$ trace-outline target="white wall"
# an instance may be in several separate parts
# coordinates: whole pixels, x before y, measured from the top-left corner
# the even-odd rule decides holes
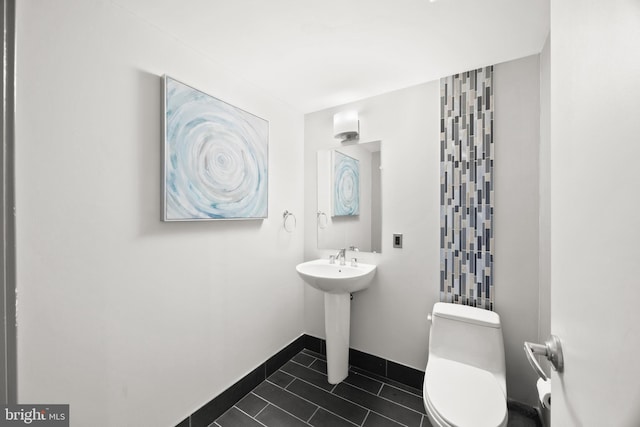
[[[551,300],[550,296],[551,288],[551,207],[550,203],[551,193],[550,158],[551,141],[550,128],[550,38],[548,38],[540,55],[540,113],[540,144],[539,165],[540,169],[539,186],[540,201],[539,214],[539,314],[538,343],[544,343],[551,336]],[[550,374],[550,364],[541,357],[541,365],[547,374]]]
[[[349,105],[305,115],[305,259],[311,259],[334,252],[316,250],[315,210],[316,206],[315,151],[340,146],[332,137],[332,117],[335,111],[353,108],[359,111],[361,126],[361,141],[382,140],[382,254],[359,254],[360,259],[378,264],[378,273],[371,288],[355,295],[352,305],[351,347],[424,371],[427,362],[429,325],[426,318],[434,303],[439,300],[439,107],[440,83],[435,81],[363,100]],[[495,89],[496,199],[495,229],[496,259],[495,270],[496,310],[503,318],[507,358],[509,394],[511,398],[530,404],[535,404],[535,379],[522,351],[523,340],[537,340],[538,296],[538,203],[539,67],[537,55],[495,66]],[[305,290],[305,327],[308,334],[324,337],[323,299],[320,293],[307,286]],[[392,233],[404,233],[404,249],[393,249]]]
[[[370,288],[354,295],[351,316],[351,347],[423,370],[426,365],[428,330],[427,314],[439,296],[439,82],[430,82],[418,86],[363,100],[350,105],[359,112],[361,142],[381,141],[382,187],[382,254],[357,254],[359,260],[378,264],[377,274]],[[340,147],[340,141],[333,139],[332,119],[334,112],[346,109],[338,107],[305,115],[305,259],[313,259],[336,251],[318,251],[315,223],[316,201],[316,151]],[[305,290],[305,328],[309,334],[324,338],[323,294],[306,285]],[[404,249],[393,249],[392,243],[392,233],[404,233]]]
[[[72,426],[141,426],[174,425],[302,333],[304,288],[294,269],[303,254],[303,115],[225,70],[222,60],[210,60],[183,43],[110,2],[97,0],[20,1],[17,6],[18,58],[16,155],[18,266],[18,369],[19,401],[27,403],[70,403]],[[269,218],[263,221],[236,221],[197,223],[160,223],[160,76],[166,73],[270,121]],[[290,235],[282,229],[282,213],[286,208],[298,216],[298,229]]]
[[[540,123],[539,56],[536,55],[496,65],[494,79],[494,129],[495,153],[494,176],[495,209],[494,214],[494,243],[495,307],[501,318],[505,340],[508,394],[511,398],[534,406],[537,401],[535,384],[537,377],[527,361],[523,348],[524,341],[537,342],[538,337],[539,259],[538,251],[539,229],[538,221],[539,211],[539,157]]]

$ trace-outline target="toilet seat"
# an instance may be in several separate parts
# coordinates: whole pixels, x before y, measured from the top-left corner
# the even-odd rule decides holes
[[[427,365],[423,392],[426,409],[435,425],[445,427],[502,427],[507,425],[508,415],[505,395],[495,376],[490,372],[465,364],[432,356]]]

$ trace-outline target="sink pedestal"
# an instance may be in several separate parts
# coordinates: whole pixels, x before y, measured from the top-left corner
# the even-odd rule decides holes
[[[326,345],[327,360],[328,382],[331,384],[337,384],[344,380],[348,375],[349,344],[350,326],[350,293],[333,294],[325,292],[324,298],[325,312],[325,323]]]
[[[350,309],[351,293],[366,289],[371,283],[376,273],[376,265],[360,263],[356,265],[343,265],[324,259],[319,259],[298,264],[296,270],[303,280],[314,288],[324,292],[325,324],[327,359],[328,382],[332,384],[338,384],[348,376],[350,321]]]

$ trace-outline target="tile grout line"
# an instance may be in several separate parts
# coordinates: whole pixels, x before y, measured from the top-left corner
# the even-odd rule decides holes
[[[362,422],[360,427],[363,427],[371,412],[371,410],[368,410],[363,421],[364,422]]]
[[[264,407],[253,417],[235,405],[228,409],[234,408],[241,413],[257,423],[261,426],[268,427],[267,425],[255,418],[266,410],[268,406],[272,406],[295,419],[301,421],[305,426],[314,427],[310,422],[321,410],[338,418],[353,426],[359,427],[363,427],[369,419],[375,420],[370,413],[372,413],[397,425],[407,427],[407,424],[391,417],[378,412],[340,395],[335,393],[339,384],[333,385],[330,390],[324,388],[294,374],[286,372],[282,369],[286,363],[291,362],[302,368],[308,369],[308,372],[314,372],[326,377],[327,373],[319,370],[312,366],[318,363],[322,363],[326,364],[326,360],[322,359],[315,355],[316,353],[304,347],[298,354],[303,354],[311,359],[310,363],[306,365],[291,358],[269,376],[279,373],[284,376],[281,382],[285,385],[278,385],[266,376],[266,363],[264,374],[265,376],[264,381],[316,407],[307,422],[287,411],[263,397],[255,394],[253,390],[248,392],[266,403]],[[380,394],[385,390],[385,385],[402,394],[391,393],[391,397],[396,397],[406,393],[406,397],[413,397],[423,400],[423,396],[418,393],[419,389],[413,387],[396,381],[383,376],[349,364],[349,373],[357,375],[379,384],[377,392],[368,390],[348,382],[344,381],[345,386],[380,399],[412,413],[420,415],[419,427],[426,427],[430,425],[426,413],[417,410],[391,399]],[[296,379],[319,391],[322,391],[345,402],[349,403],[366,411],[363,421],[359,425],[330,410],[321,405],[315,403],[288,389],[293,384]],[[208,426],[211,427],[223,427],[218,421],[222,416],[221,415]],[[188,426],[191,427],[193,423],[191,414],[188,418]],[[414,401],[410,398],[409,402],[416,406]],[[387,380],[392,381],[398,385],[387,382]],[[406,389],[397,385],[407,386]],[[535,425],[540,425],[538,419]],[[319,378],[311,376],[315,380]],[[367,398],[365,403],[369,403]],[[392,416],[396,413],[391,412]],[[352,369],[356,367],[357,371]]]
[[[254,392],[255,388],[248,393],[249,394],[250,394],[266,402],[265,399],[264,399]],[[240,402],[239,400],[238,404]],[[234,406],[236,406],[235,404]],[[241,400],[242,402],[242,399]]]
[[[422,399],[422,397],[416,394],[402,389],[394,386],[386,382],[358,373],[356,373],[372,380],[381,383],[380,388],[376,394],[362,388],[349,383],[344,383],[357,389],[378,397],[387,401],[395,404],[401,407],[419,414],[424,415],[423,413],[405,405],[380,395],[385,385],[386,385],[400,391]],[[329,392],[330,393],[335,395],[344,399],[343,397],[333,393],[339,384],[335,384]],[[308,366],[306,368],[322,374],[327,375],[324,373],[316,370]],[[288,374],[290,375],[301,380],[301,381],[308,382],[301,378],[294,376],[296,375]],[[295,363],[299,365],[304,367],[304,365],[292,360]],[[312,383],[308,383],[312,385],[316,386]],[[383,415],[376,412],[379,415]]]
[[[313,370],[314,370],[314,371],[322,374],[327,375],[326,373],[317,369],[310,367],[308,368]]]
[[[380,387],[376,395],[379,396],[380,396],[380,394],[382,391],[384,387],[384,383],[381,383]]]
[[[318,412],[320,408],[320,406],[317,406],[316,410],[313,413],[306,422],[309,423],[310,423],[310,421],[313,417]]]
[[[299,398],[309,403],[318,407],[318,409],[322,408],[325,411],[351,424],[358,425],[340,415],[332,411],[305,398],[295,393],[294,393],[287,389],[285,390]],[[295,377],[297,379],[318,389],[326,392],[326,391],[302,379]],[[354,405],[359,406],[354,402],[341,398],[344,400]],[[334,396],[341,397],[336,395]]]
[[[257,419],[258,415],[264,411],[264,410],[272,403],[266,400],[265,401],[267,404],[259,411],[255,414],[256,415],[251,417]],[[265,400],[261,398],[261,397],[255,394],[254,395],[256,396],[263,400]],[[253,394],[254,393],[252,391],[251,394]],[[249,415],[248,413],[247,415]],[[235,408],[235,405],[234,406]]]
[[[422,399],[423,397],[423,395],[411,392],[412,391],[408,391],[401,388],[388,383],[384,383],[384,384],[397,390],[399,390],[406,393],[411,395]]]
[[[249,392],[267,403],[254,417],[253,417],[241,409],[234,405],[234,408],[257,422],[261,425],[267,427],[266,425],[257,419],[257,416],[265,410],[270,405],[299,420],[307,425],[312,426],[309,422],[313,417],[321,408],[325,411],[355,426],[356,424],[340,415],[299,395],[268,380],[265,381],[303,400],[316,407],[315,411],[311,416],[308,421],[306,421],[287,411],[264,397],[258,395],[252,392]],[[364,425],[370,414],[372,412],[383,418],[387,419],[402,426],[406,426],[406,424],[370,409],[363,406],[342,396],[329,392],[302,378],[280,371],[294,378],[287,386],[291,385],[295,379],[305,383],[321,391],[323,391],[349,403],[367,411],[361,425]],[[357,387],[353,387],[357,389],[372,395],[372,393]],[[396,405],[397,403],[385,398],[379,397]],[[411,408],[407,408],[402,405],[397,405],[414,412]],[[216,420],[213,424],[219,425]]]
[[[274,385],[284,390],[305,401],[313,405],[323,409],[325,411],[353,425],[358,425],[336,413],[301,396],[293,392],[286,388],[283,388],[276,384]],[[329,393],[327,391],[317,386],[298,377],[293,377],[298,380],[316,388],[319,390]],[[356,403],[337,395],[332,395],[352,404],[360,407],[366,410],[369,410],[361,406]]]
[[[294,378],[286,387],[282,387],[279,385],[272,382],[267,379],[266,381],[275,386],[295,396],[300,399],[305,401],[316,407],[316,410],[309,420],[314,416],[317,411],[321,408],[325,411],[337,417],[354,425],[356,424],[341,416],[331,411],[327,408],[325,408],[285,388],[292,384],[295,379],[297,379],[323,391],[327,392],[326,391],[305,380],[285,372],[281,371],[282,372],[293,377]],[[281,408],[277,405],[272,402],[261,396],[255,395],[264,400],[269,404],[276,407],[298,419],[310,425],[309,423]],[[352,402],[341,397],[342,396],[334,395],[340,398],[355,405],[355,402]]]
[[[420,415],[424,414],[412,408],[406,406],[398,402],[392,400],[383,396],[378,395],[357,386],[347,383],[345,383],[345,384],[358,390],[362,391],[371,395],[377,397],[386,401],[397,405],[403,408],[411,411]],[[342,397],[341,395],[335,394],[337,396]],[[383,415],[375,411],[372,411],[378,413],[379,415]],[[388,384],[384,383],[383,382],[383,386]]]
[[[317,360],[315,357],[304,354],[307,356],[308,356],[313,359],[308,365],[305,365],[301,362],[294,360],[295,356],[289,360],[292,361],[308,368],[310,368],[311,364],[312,364]],[[296,354],[296,356],[297,356],[305,353],[299,352],[301,353]]]
[[[359,373],[352,370],[353,365],[349,365],[349,372],[358,375],[360,375],[368,379],[377,382],[375,383],[380,383],[379,389],[377,393],[379,394],[383,388],[386,383],[378,379],[375,379],[365,375]],[[307,368],[326,376],[328,373],[312,368],[310,364]],[[339,384],[335,384],[329,392],[334,394],[335,389]],[[345,383],[351,385],[360,390],[367,391],[349,383]],[[418,397],[421,397],[409,392],[408,393]],[[393,387],[399,390],[404,391],[396,387]],[[321,359],[316,359],[316,361]]]
[[[325,361],[314,356],[309,355],[307,354],[308,356],[313,358],[314,360],[314,361],[306,367],[322,374],[325,374],[326,376],[326,373],[319,370],[311,366],[315,363],[319,361],[320,361],[326,364],[326,361]]]
[[[406,409],[418,414],[423,415],[423,413],[415,410],[400,403],[387,398],[378,394],[374,394],[366,390],[348,383],[346,384],[357,389],[378,397]],[[377,392],[380,393],[384,387],[385,384],[396,389],[407,393],[419,398],[423,398],[422,397],[397,387],[395,387],[383,381],[378,380],[365,375],[362,375],[372,380],[382,383],[380,390]],[[333,394],[344,399],[343,397],[336,394],[333,391],[337,388],[338,384],[334,385],[329,393]],[[286,373],[318,388],[321,388],[303,379],[291,374]],[[304,367],[304,366],[299,363],[292,360],[292,362]],[[318,372],[311,368],[307,367],[305,368]]]
[[[256,418],[264,409],[270,405],[276,408],[293,417],[298,420],[299,420],[308,425],[312,425],[308,423],[308,422],[297,416],[282,408],[274,403],[270,401],[267,401],[268,404],[257,414],[256,413],[256,417],[253,417],[256,421],[261,422]],[[317,411],[319,407],[318,406],[314,412],[314,415],[316,411],[317,413]]]
[[[375,375],[378,375],[384,378],[398,383],[410,389],[416,390],[415,392],[411,391],[387,382],[375,378],[368,375],[357,372],[356,373],[364,376],[368,378],[387,385],[394,388],[418,397],[422,398],[421,392],[419,389],[388,377],[388,360],[385,360],[385,375],[376,374],[372,372],[371,373]],[[305,352],[308,356],[313,357],[318,361],[326,363],[326,360],[318,357],[320,354],[313,351],[305,347],[301,352]],[[349,364],[349,371],[352,371],[351,368],[355,368],[364,372],[371,372],[367,370],[351,364]],[[306,367],[314,370],[314,371],[322,373],[326,375],[327,374],[314,368],[310,365]]]
[[[310,369],[309,367],[302,364],[292,359],[288,362],[291,362],[303,367]],[[286,363],[285,364],[286,366]]]
[[[394,423],[398,424],[399,426],[408,427],[410,427],[406,424],[404,424],[404,423],[385,415],[379,413],[375,411],[371,411],[379,416],[391,421]],[[421,421],[422,423],[422,420]]]
[[[396,389],[407,393],[417,397],[421,398],[424,397],[420,394],[405,390],[402,388],[393,385],[370,376],[365,373],[361,373],[364,372],[369,372],[361,368],[360,368],[355,367],[359,370],[363,372],[354,372],[367,378],[378,382],[382,382],[383,385],[387,385]],[[402,384],[408,387],[413,388],[413,387]],[[413,389],[417,391],[419,390],[417,389]]]
[[[316,406],[315,410],[309,419],[306,421],[299,417],[282,408],[276,404],[272,402],[266,398],[261,396],[257,396],[264,400],[269,404],[304,422],[308,424],[308,422],[316,413],[320,409],[320,405],[310,401],[287,389],[286,387],[284,388],[270,381],[265,380],[274,386],[282,390],[287,392],[292,395],[304,400],[314,406]],[[286,386],[288,387],[297,377],[293,376],[294,380],[293,380]]]
[[[252,419],[261,425],[267,427],[266,425],[250,415],[241,409],[235,406],[235,405],[231,408],[234,408],[244,414],[251,419]],[[265,408],[268,406],[270,405],[266,405]],[[263,410],[259,411],[262,412],[262,411]],[[264,408],[263,409],[264,411]]]
[[[311,357],[313,357],[317,360],[322,360],[320,361],[326,362],[326,359],[322,354],[311,351],[312,350],[304,349],[308,351],[303,354],[305,354]]]
[[[391,420],[400,425],[407,427],[406,424],[403,423],[362,405],[337,394],[328,392],[312,383],[309,382],[301,378],[293,376],[298,380],[318,389],[326,392],[334,396],[352,404],[361,408],[369,412],[373,412],[378,415],[384,418]],[[423,414],[405,406],[380,396],[378,397],[389,402],[397,405],[412,412],[422,416]],[[304,400],[309,402],[315,405],[321,406],[309,401],[301,396],[288,390],[286,390]],[[345,420],[351,422],[343,417],[330,411],[327,408],[321,407],[325,410]],[[357,387],[353,387],[374,396],[376,396],[371,393],[363,389]]]
[[[306,425],[311,426],[309,422],[321,409],[347,422],[352,425],[356,426],[358,425],[340,415],[293,392],[288,389],[296,379],[320,391],[324,392],[362,409],[366,411],[365,416],[361,424],[362,427],[372,412],[381,417],[403,426],[407,425],[388,416],[366,407],[334,392],[339,384],[333,385],[330,391],[325,389],[298,376],[282,370],[282,367],[270,375],[279,372],[292,379],[283,386],[276,384],[267,378],[264,379],[269,383],[316,407],[308,421],[303,420],[263,397],[253,393],[253,389],[250,393],[266,402],[266,405],[253,417],[234,405],[237,410],[264,426],[266,425],[255,418],[260,414],[270,405],[295,418],[301,421]],[[395,386],[377,378],[372,377],[364,373],[354,371],[350,369],[350,372],[376,382],[380,384],[377,395],[367,390],[346,382],[345,385],[381,399],[413,413],[417,413],[421,416],[420,427],[424,424],[425,415],[409,407],[380,395],[386,385],[412,396],[420,398],[421,397],[411,392]],[[292,359],[287,362],[292,362],[301,367],[325,376],[328,375],[311,367],[317,361],[327,362],[313,355],[305,354],[314,360],[307,366]],[[214,420],[213,426],[220,427],[216,420]],[[303,348],[299,354],[305,351]],[[191,425],[191,418],[189,422]]]

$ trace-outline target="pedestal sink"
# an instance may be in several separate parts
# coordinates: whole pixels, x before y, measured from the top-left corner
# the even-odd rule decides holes
[[[349,338],[350,320],[350,294],[368,288],[376,272],[376,265],[359,263],[355,266],[349,265],[340,265],[337,260],[333,265],[327,259],[320,259],[297,264],[296,270],[306,283],[319,290],[324,292],[325,316],[325,325],[327,357],[328,383],[337,384],[346,378],[348,374]]]

